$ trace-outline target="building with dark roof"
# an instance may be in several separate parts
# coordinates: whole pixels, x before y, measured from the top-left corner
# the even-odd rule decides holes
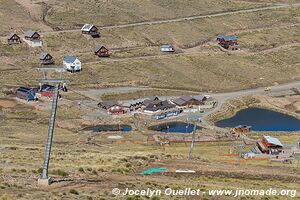
[[[202,98],[202,95],[194,96],[190,96],[186,95],[188,96],[183,96],[172,100],[173,103],[180,107],[183,107],[197,105],[203,105],[206,98],[203,96]]]
[[[109,51],[105,46],[101,45],[97,45],[95,49],[95,55],[97,55],[99,57],[109,57]]]
[[[40,41],[40,34],[38,32],[30,30],[29,30],[25,32],[25,38],[26,40],[35,41]]]
[[[174,108],[177,106],[175,105],[170,103],[166,100],[164,101],[156,100],[154,101],[148,102],[145,108],[144,107],[144,112],[154,113],[160,111],[168,110],[169,109]]]
[[[8,44],[20,44],[21,43],[21,39],[20,38],[16,33],[13,32],[9,34],[7,40],[8,40]]]
[[[40,54],[40,63],[43,65],[53,64],[54,63],[53,58],[49,53],[43,52]]]

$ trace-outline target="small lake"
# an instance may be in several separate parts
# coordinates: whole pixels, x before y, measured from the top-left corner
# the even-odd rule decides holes
[[[147,129],[154,131],[157,131],[166,133],[170,132],[177,133],[192,133],[194,129],[194,126],[195,125],[182,122],[167,122],[169,123],[164,123],[157,125],[151,126]],[[196,129],[198,130],[202,129],[201,127],[197,126]]]
[[[115,132],[120,131],[125,132],[129,132],[133,129],[132,128],[130,125],[126,125],[122,124],[123,125],[100,125],[88,127],[84,128],[83,131],[101,132]]]
[[[265,109],[259,108],[248,108],[240,111],[236,113],[236,115],[230,118],[219,121],[215,123],[216,126],[221,127],[234,127],[240,125],[247,125],[252,126],[252,130],[257,131],[285,131],[289,132],[294,131],[299,131],[300,129],[300,120],[292,116],[277,112]]]

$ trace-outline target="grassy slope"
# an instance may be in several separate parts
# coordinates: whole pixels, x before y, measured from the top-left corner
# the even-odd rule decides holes
[[[216,0],[210,1],[206,0],[202,1],[193,0],[189,1],[171,0],[160,1],[158,0],[145,0],[141,1],[137,0],[120,0],[106,1],[86,0],[82,1],[76,0],[67,0],[57,6],[54,6],[48,18],[49,22],[61,28],[72,28],[80,26],[85,23],[91,23],[99,25],[107,25],[122,24],[143,21],[162,19],[166,19],[212,13],[231,10],[244,9],[260,6],[263,6],[264,4],[237,1],[233,0],[228,1],[222,0],[223,1]]]
[[[108,65],[104,64],[96,64],[86,65],[86,70],[81,73],[70,77],[72,82],[76,81],[79,86],[85,87],[83,83],[111,83],[134,82],[137,84],[147,85],[155,87],[165,88],[204,90],[215,90],[219,91],[261,86],[261,84],[269,84],[275,81],[279,81],[299,79],[298,55],[300,51],[300,47],[294,47],[267,54],[258,54],[249,56],[245,55],[228,55],[224,53],[219,53],[210,55],[173,56],[168,58],[140,60],[123,62],[118,62]]]
[[[42,37],[45,43],[44,50],[50,52],[59,66],[63,56],[67,54],[77,55],[84,62],[100,60],[93,55],[93,49],[96,44],[105,44],[112,50],[112,58],[117,58],[156,54],[161,54],[156,46],[145,47],[151,45],[157,45],[165,41],[170,42],[175,41],[178,46],[193,46],[209,39],[221,32],[233,32],[240,30],[255,29],[265,27],[272,28],[269,30],[238,34],[240,43],[242,49],[255,51],[299,41],[297,40],[299,26],[282,28],[278,27],[292,24],[299,23],[299,9],[282,9],[282,10],[243,14],[204,19],[183,23],[174,23],[121,29],[103,30],[101,39],[91,40],[77,33],[49,35]],[[155,59],[128,61],[113,63],[104,62],[97,64],[85,65],[82,73],[72,76],[68,76],[72,81],[86,83],[81,87],[87,87],[91,84],[100,83],[110,84],[131,81],[145,85],[177,88],[215,90],[221,90],[218,77],[225,86],[225,89],[235,89],[240,83],[243,87],[250,87],[254,84],[269,84],[272,79],[278,81],[287,80],[291,77],[296,79],[299,68],[296,61],[284,60],[280,62],[273,58],[278,55],[296,60],[295,51],[299,51],[297,47],[284,49],[269,55],[262,54],[250,56],[240,54],[229,56],[212,47],[202,49],[210,54],[195,55]],[[10,46],[0,43],[2,68],[14,69],[19,68],[26,76],[21,77],[20,71],[1,71],[1,82],[11,84],[33,84],[39,75],[32,68],[38,67],[38,56],[42,49],[29,48],[24,44],[20,46]],[[253,71],[247,77],[243,74],[248,70]],[[277,70],[278,66],[285,66],[284,70]],[[167,31],[163,34],[157,34],[158,30]],[[266,78],[259,81],[260,76]],[[174,78],[169,77],[170,71]],[[215,27],[208,24],[215,24]],[[113,49],[122,47],[123,49]]]
[[[239,40],[240,45],[241,43],[241,48],[245,48],[250,50],[254,52],[278,47],[282,45],[286,45],[290,44],[299,43],[300,41],[299,34],[300,36],[300,27],[298,24],[297,26],[286,28],[275,28],[271,30],[268,30],[250,33],[244,33],[238,34]]]
[[[16,31],[16,32],[20,34],[30,29],[39,30],[43,29],[44,25],[39,21],[34,21],[30,16],[30,15],[26,10],[26,9],[19,4],[12,0],[0,0],[0,36],[5,36],[10,32]]]
[[[109,29],[101,30],[101,38],[92,40],[88,40],[77,33],[62,33],[58,35],[49,35],[44,37],[50,49],[54,51],[61,50],[73,51],[75,50],[79,52],[93,50],[95,44],[100,43],[105,45],[110,49],[130,47],[150,46],[157,45],[164,43],[170,43],[183,48],[192,47],[214,38],[217,35],[221,33],[228,33],[243,30],[269,27],[273,27],[275,28],[279,26],[300,23],[300,8],[296,9],[284,9],[273,11],[262,11],[251,13],[230,15],[226,16],[201,19],[185,22],[170,23],[147,26],[143,26],[115,29]],[[63,47],[58,44],[64,44]],[[253,23],[254,20],[257,23]]]
[[[0,177],[13,175],[19,179],[5,179],[0,181],[0,198],[17,199],[23,198],[38,199],[44,197],[49,198],[49,190],[51,194],[51,198],[80,199],[90,196],[94,198],[108,197],[112,188],[117,187],[145,188],[149,187],[162,188],[169,187],[180,188],[188,186],[194,188],[200,188],[204,190],[227,188],[268,189],[276,184],[276,188],[300,189],[298,183],[288,182],[274,177],[272,181],[262,179],[256,172],[265,173],[275,172],[279,175],[299,173],[295,165],[287,165],[276,163],[271,164],[266,161],[249,161],[239,167],[232,164],[224,164],[228,160],[233,160],[237,158],[221,156],[229,151],[230,143],[196,144],[193,153],[196,162],[190,165],[185,161],[189,145],[171,145],[163,151],[162,147],[149,145],[138,145],[122,143],[114,144],[107,142],[106,135],[92,135],[93,141],[100,145],[87,144],[87,138],[92,136],[88,134],[79,134],[56,127],[50,170],[50,175],[59,180],[66,174],[68,180],[84,178],[86,180],[95,180],[95,182],[80,184],[80,182],[64,182],[59,186],[50,188],[46,191],[36,186],[36,179],[39,175],[38,171],[42,164],[47,127],[47,112],[34,111],[29,109],[14,112],[8,111],[5,115],[7,119],[4,126],[0,126],[0,137],[2,144],[0,159]],[[160,166],[160,162],[169,163],[168,169],[190,168],[202,171],[208,168],[217,170],[227,169],[226,176],[215,173],[209,176],[190,176],[188,184],[185,177],[176,177],[154,176],[141,178],[135,174],[153,166]],[[285,143],[294,143],[298,138],[297,134],[275,134]],[[60,121],[75,116],[67,115],[61,106],[58,111]],[[255,175],[243,175],[230,179],[229,175],[241,170]],[[146,136],[142,136],[133,132],[129,138],[136,140],[146,140]],[[70,193],[71,187],[79,192],[78,196]],[[72,112],[79,116],[80,112],[73,107]],[[250,136],[259,138],[261,134],[254,134]],[[184,160],[174,163],[173,159]],[[119,175],[120,181],[115,180]],[[80,166],[83,170],[79,171]]]

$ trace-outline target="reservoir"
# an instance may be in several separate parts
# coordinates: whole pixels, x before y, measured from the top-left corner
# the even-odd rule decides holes
[[[252,130],[257,131],[288,131],[286,132],[299,131],[300,129],[300,120],[292,116],[277,112],[265,109],[259,108],[248,108],[240,111],[236,113],[233,117],[216,122],[215,126],[222,127],[234,127],[240,125],[247,125],[252,126]]]
[[[163,123],[158,125],[152,126],[151,125],[148,129],[150,130],[163,132],[168,133],[168,132],[175,133],[192,133],[194,129],[194,125],[193,124],[189,124],[184,122],[169,122],[167,123]],[[199,130],[202,128],[198,126],[197,127],[196,129]]]

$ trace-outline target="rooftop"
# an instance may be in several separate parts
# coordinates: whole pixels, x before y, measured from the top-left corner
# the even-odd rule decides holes
[[[29,30],[25,32],[25,36],[28,37],[32,37],[35,33],[39,34],[35,31]]]
[[[269,136],[263,136],[267,141],[270,145],[271,144],[279,146],[283,146],[281,142],[280,143],[279,139]]]
[[[81,29],[81,31],[89,31],[95,26],[90,24],[89,24],[85,24]]]
[[[69,63],[73,63],[77,58],[74,56],[65,56],[63,60],[65,61],[63,62]]]

